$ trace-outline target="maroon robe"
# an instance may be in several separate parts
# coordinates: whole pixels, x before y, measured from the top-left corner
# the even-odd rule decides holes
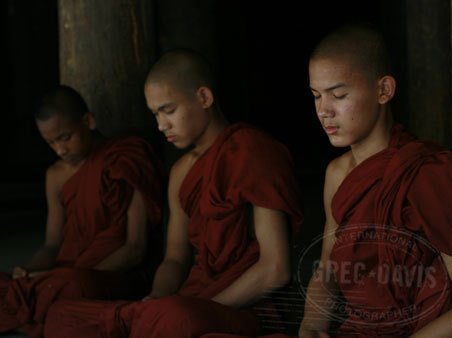
[[[246,336],[230,334],[212,333],[210,334],[203,335],[199,338],[298,338],[294,336],[289,336],[282,334],[277,334],[279,333],[269,335],[261,336]]]
[[[243,334],[259,334],[259,321],[250,309],[234,309],[209,300],[229,286],[259,259],[259,247],[257,241],[250,233],[252,205],[283,211],[288,215],[293,231],[298,230],[302,220],[298,190],[290,154],[284,146],[257,129],[238,123],[225,129],[206,152],[197,160],[183,181],[179,194],[181,204],[190,219],[188,230],[189,239],[196,252],[194,264],[186,281],[177,295],[136,303],[118,303],[67,301],[56,304],[50,312],[46,328],[46,338],[80,337],[125,337],[140,338],[164,337],[173,338],[196,337],[202,334],[216,331]]]
[[[151,282],[153,272],[161,257],[160,236],[160,226],[162,199],[162,167],[146,140],[137,137],[129,136],[102,142],[90,155],[74,175],[69,178],[62,188],[61,201],[65,211],[66,220],[63,230],[63,242],[58,254],[56,267],[34,278],[25,277],[13,280],[9,274],[0,274],[0,333],[23,326],[30,337],[41,337],[47,311],[51,304],[58,299],[71,299],[85,297],[102,299],[139,298],[146,294]],[[128,207],[131,201],[134,189],[138,190],[143,197],[148,215],[149,238],[148,253],[141,264],[127,271],[98,271],[91,269],[123,245],[126,237]]]
[[[451,282],[438,251],[452,256],[452,244],[450,233],[452,222],[452,152],[441,150],[437,145],[417,140],[400,126],[396,125],[388,148],[365,160],[350,172],[338,189],[332,201],[332,213],[339,227],[336,233],[336,241],[331,254],[332,265],[336,268],[336,278],[347,305],[342,308],[347,318],[339,329],[337,337],[407,337],[449,309],[451,304]]]
[[[348,318],[341,326],[336,338],[392,337],[407,337],[449,309],[451,305],[451,284],[437,251],[452,255],[452,243],[450,236],[452,221],[452,153],[441,149],[432,143],[419,141],[403,130],[402,126],[396,125],[388,148],[364,161],[349,174],[339,188],[332,201],[333,216],[339,225],[331,258],[339,285],[347,303],[346,307],[334,305],[336,309],[343,309]],[[248,337],[214,333],[201,336],[203,338],[246,338]],[[344,313],[334,313],[338,321]]]

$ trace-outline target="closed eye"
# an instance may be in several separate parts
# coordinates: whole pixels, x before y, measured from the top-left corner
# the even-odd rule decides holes
[[[65,135],[61,135],[58,139],[58,141],[66,142],[70,140],[71,136],[71,134],[63,134]]]
[[[175,109],[169,109],[171,110],[166,110],[162,112],[166,115],[170,115],[174,113],[175,111]]]
[[[347,94],[340,95],[334,94],[333,95],[334,98],[339,100],[342,99],[346,98]]]
[[[314,98],[314,100],[317,100],[322,96],[316,92],[312,91],[312,94]]]
[[[152,113],[156,116],[161,113],[161,114],[168,115],[173,114],[177,107],[174,103],[169,103],[161,106],[157,109],[155,113],[154,112]]]

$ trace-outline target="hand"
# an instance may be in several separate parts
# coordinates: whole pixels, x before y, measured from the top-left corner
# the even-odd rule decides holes
[[[36,277],[43,274],[47,272],[49,270],[45,270],[35,271],[29,272],[29,271],[22,267],[19,266],[14,268],[12,274],[12,278],[15,279],[26,277],[31,278]]]
[[[300,329],[298,338],[330,338],[330,337],[326,332],[322,331],[305,330],[301,330]]]
[[[50,270],[39,270],[41,271],[36,271],[30,272],[28,273],[28,277],[32,278],[35,277],[36,277],[45,273],[49,271]]]
[[[12,274],[12,278],[14,279],[23,278],[21,277],[26,277],[28,275],[28,271],[22,267],[18,266],[17,266],[13,269]]]
[[[141,300],[144,301],[142,302],[146,301],[158,298],[159,297],[156,297],[152,292]]]

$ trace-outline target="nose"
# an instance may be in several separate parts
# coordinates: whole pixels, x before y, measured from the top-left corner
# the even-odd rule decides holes
[[[319,118],[333,118],[335,115],[334,109],[328,104],[327,100],[322,98],[323,99],[319,99],[316,103],[316,108],[317,114]]]
[[[169,129],[170,129],[170,124],[168,120],[168,119],[163,116],[159,115],[161,116],[157,116],[157,122],[159,131],[164,132]]]
[[[56,143],[58,144],[55,144],[55,149],[54,147],[56,154],[60,157],[62,157],[68,153],[68,150],[66,146],[60,143]]]

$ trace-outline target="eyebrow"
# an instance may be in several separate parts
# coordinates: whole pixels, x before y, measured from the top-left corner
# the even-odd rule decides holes
[[[59,135],[58,135],[57,139],[60,139],[64,137],[68,136],[72,134],[72,132],[64,131],[66,132],[63,132]]]
[[[72,134],[72,132],[65,132],[67,131],[63,132],[53,139],[52,140],[45,138],[43,139],[47,142],[51,142],[60,141],[63,137],[68,136]]]
[[[334,85],[330,87],[329,87],[324,90],[326,92],[330,92],[338,88],[344,87],[348,86],[344,83],[339,83]],[[314,91],[319,91],[311,87],[309,88]]]
[[[172,106],[175,105],[173,102],[168,102],[170,103],[165,103],[159,106],[155,111],[153,110],[151,110],[154,115],[158,113],[159,112],[163,111]]]

